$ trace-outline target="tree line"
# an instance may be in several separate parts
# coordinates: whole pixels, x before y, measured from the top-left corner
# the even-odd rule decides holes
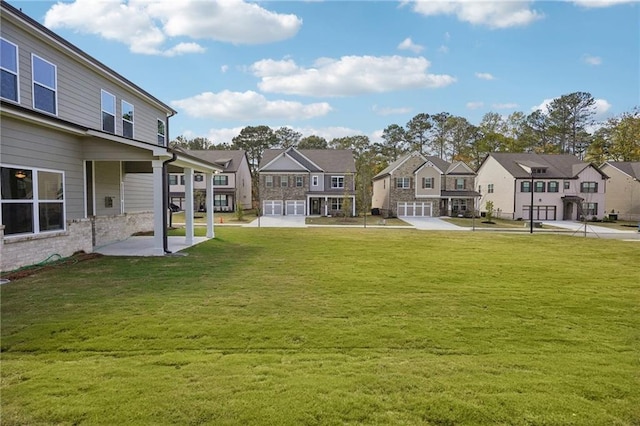
[[[606,161],[640,161],[640,107],[601,123],[595,123],[596,101],[589,92],[574,92],[559,97],[550,102],[545,111],[539,109],[529,114],[514,112],[506,117],[494,112],[486,113],[478,125],[471,124],[466,118],[443,112],[433,114],[419,113],[404,125],[390,124],[383,131],[381,141],[372,144],[367,136],[359,135],[337,138],[328,141],[317,135],[305,136],[289,127],[281,127],[275,130],[265,125],[247,126],[229,142],[217,143],[201,137],[190,139],[179,136],[171,142],[172,146],[198,150],[213,149],[241,149],[247,152],[252,175],[257,178],[257,169],[265,149],[295,147],[299,149],[352,149],[356,164],[357,200],[359,212],[366,209],[370,199],[372,177],[407,152],[416,151],[426,155],[435,155],[447,161],[463,161],[476,170],[486,155],[492,152],[531,152],[549,154],[569,153],[599,165]],[[257,179],[254,179],[254,199],[257,199]]]

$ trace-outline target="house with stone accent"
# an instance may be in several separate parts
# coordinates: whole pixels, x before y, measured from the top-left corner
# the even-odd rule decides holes
[[[480,196],[474,189],[475,172],[463,162],[456,161],[451,163],[434,156],[425,156],[418,152],[410,152],[392,163],[373,178],[372,210],[386,217],[405,216],[423,217],[436,216],[455,216],[471,214],[476,207],[476,199]]]
[[[230,212],[235,211],[238,206],[243,209],[252,209],[252,180],[247,155],[244,150],[186,150],[183,152],[221,167],[222,171],[213,175],[213,187],[214,211]],[[169,177],[170,193],[170,202],[181,209],[185,207],[185,179],[183,173],[171,173]],[[202,203],[205,195],[205,177],[201,172],[193,175],[194,180],[193,187],[195,192],[194,199],[194,209],[204,211]]]
[[[596,165],[584,162],[574,155],[566,154],[506,153],[490,153],[485,158],[477,171],[476,188],[481,195],[480,210],[484,213],[488,201],[493,202],[494,216],[508,219],[539,220],[575,220],[601,218],[605,215],[606,209],[607,175]]]
[[[640,221],[640,162],[618,162],[610,161],[603,164],[600,168],[609,178],[605,195],[607,214],[615,214],[619,220]]]
[[[41,262],[56,255],[67,257],[78,251],[91,252],[97,247],[127,238],[136,232],[153,231],[153,253],[163,254],[168,251],[166,230],[168,195],[166,180],[168,170],[190,175],[195,171],[203,173],[207,182],[212,182],[214,173],[223,169],[207,161],[169,149],[169,119],[177,112],[157,98],[7,3],[3,0],[0,4],[0,66],[2,81],[0,96],[0,269],[6,271]],[[207,220],[207,237],[213,237],[213,216]],[[186,244],[193,242],[193,226],[187,225]],[[213,204],[212,185],[207,185],[207,203]]]
[[[355,215],[355,162],[352,150],[320,149],[301,150],[292,147],[287,149],[266,149],[258,166],[259,180],[259,196],[263,215],[344,215],[342,214]]]

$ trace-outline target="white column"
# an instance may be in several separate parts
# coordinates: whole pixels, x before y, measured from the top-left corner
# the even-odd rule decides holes
[[[185,190],[185,204],[186,202],[185,211],[185,244],[189,245],[193,245],[194,229],[194,203],[193,180],[193,169],[189,168],[184,168]]]
[[[351,197],[352,201],[352,216],[356,217],[356,200],[355,196],[353,196]]]
[[[325,216],[329,215],[328,214],[328,197],[325,197]]]
[[[213,174],[209,173],[205,173],[206,199],[206,228],[207,226],[206,235],[207,238],[215,238],[214,221],[214,202],[213,179]]]
[[[153,207],[154,227],[153,250],[156,255],[164,255],[164,242],[163,238],[165,230],[163,224],[163,215],[167,216],[167,212],[163,209],[163,199],[164,195],[163,184],[163,170],[162,166],[163,162],[160,160],[152,160],[153,176]]]

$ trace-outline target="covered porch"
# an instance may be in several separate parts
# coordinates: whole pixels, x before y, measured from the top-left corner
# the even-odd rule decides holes
[[[96,248],[93,252],[109,256],[138,256],[142,257],[157,256],[161,256],[165,255],[164,250],[161,254],[155,249],[153,236],[132,236],[132,237]],[[193,237],[191,244],[187,243],[186,238],[179,236],[168,236],[168,250],[173,254],[181,254],[180,251],[208,240],[206,237]]]

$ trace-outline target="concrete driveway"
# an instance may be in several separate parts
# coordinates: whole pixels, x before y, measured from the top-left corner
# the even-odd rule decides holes
[[[462,227],[454,225],[448,222],[436,217],[423,217],[403,216],[398,218],[420,230],[437,230],[458,231],[462,231],[472,229],[470,228]]]
[[[638,231],[632,228],[628,230],[621,230],[597,225],[590,222],[586,222],[586,234],[607,235],[615,235],[622,236],[626,235],[630,238],[634,239],[638,237]],[[542,221],[543,225],[554,226],[560,228],[571,230],[577,233],[584,233],[585,228],[585,224],[581,222],[571,221]]]
[[[285,216],[262,216],[247,224],[242,226],[247,227],[283,227],[287,228],[294,227],[307,227],[305,220],[305,216],[298,216],[289,215]]]

